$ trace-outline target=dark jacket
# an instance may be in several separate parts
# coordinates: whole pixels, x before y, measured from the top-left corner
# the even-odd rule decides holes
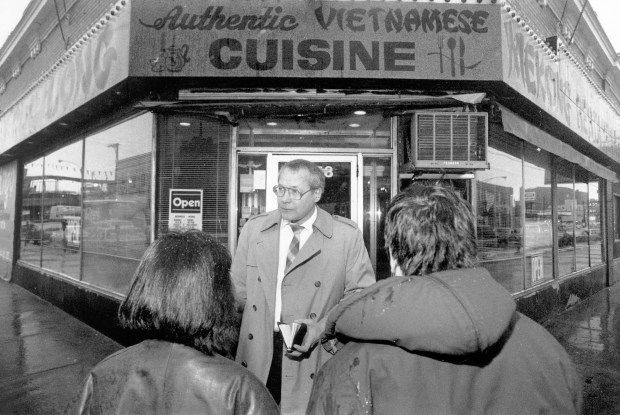
[[[581,408],[581,383],[568,355],[558,342],[541,326],[516,311],[512,296],[482,268],[443,271],[426,276],[394,277],[380,282],[349,298],[330,314],[327,330],[356,339],[344,346],[317,374],[307,414],[433,414],[578,414]]]
[[[226,414],[280,414],[279,409],[268,391],[253,374],[235,362],[218,355],[208,356],[192,348],[178,344],[160,341],[148,340],[110,355],[94,367],[89,374],[79,399],[71,413],[88,414],[201,414],[221,415]]]

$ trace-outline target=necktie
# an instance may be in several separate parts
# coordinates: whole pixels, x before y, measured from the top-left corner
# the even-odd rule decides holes
[[[286,260],[285,273],[289,269],[296,256],[299,251],[300,245],[300,235],[303,228],[302,226],[295,224],[290,224],[292,230],[293,230],[294,234],[293,238],[289,247]]]

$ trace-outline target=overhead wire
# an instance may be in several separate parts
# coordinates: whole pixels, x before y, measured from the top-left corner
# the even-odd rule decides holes
[[[65,48],[65,50],[68,46],[66,37],[65,37],[60,15],[58,8],[57,0],[54,0],[55,9],[59,26],[60,31],[63,41]],[[65,15],[66,13],[66,4],[65,6]],[[63,4],[64,2],[64,0],[63,0]]]

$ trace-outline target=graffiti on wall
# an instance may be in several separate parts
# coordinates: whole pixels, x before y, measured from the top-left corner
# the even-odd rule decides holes
[[[548,56],[538,44],[507,14],[502,18],[503,65],[504,81],[590,143],[608,154],[616,160],[620,162],[620,116],[571,61],[568,57],[560,53],[557,61]]]

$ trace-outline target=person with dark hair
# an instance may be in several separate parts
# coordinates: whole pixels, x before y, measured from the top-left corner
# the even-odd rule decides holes
[[[147,340],[117,352],[100,362],[90,371],[76,406],[79,414],[174,414],[279,414],[279,409],[264,385],[250,372],[232,360],[232,352],[237,342],[239,325],[229,272],[231,260],[228,250],[212,237],[200,231],[172,231],[159,237],[146,251],[134,275],[130,289],[118,312],[121,325]]]
[[[315,371],[332,355],[317,344],[323,332],[327,314],[342,298],[375,282],[374,272],[359,227],[349,219],[331,215],[317,206],[325,186],[325,176],[322,170],[310,161],[298,159],[285,164],[279,172],[278,183],[273,189],[278,199],[278,210],[253,217],[245,225],[240,236],[231,271],[239,307],[243,313],[236,359],[259,377],[267,386],[285,414],[303,414],[306,409]],[[307,331],[302,343],[286,352],[279,329],[278,322],[289,324],[296,322],[306,324]]]
[[[385,220],[385,242],[390,254],[393,276],[345,299],[329,316],[325,335],[335,335],[345,344],[321,369],[316,376],[307,414],[433,414],[580,414],[582,395],[580,380],[566,351],[543,327],[516,311],[516,305],[510,294],[476,263],[475,216],[466,201],[451,189],[437,185],[429,186],[416,185],[394,197],[389,205]]]

